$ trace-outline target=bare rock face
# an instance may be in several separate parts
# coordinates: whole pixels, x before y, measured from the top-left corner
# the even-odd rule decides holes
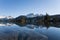
[[[0,40],[48,40],[48,37],[45,36],[39,33],[35,32],[31,30],[27,30],[27,31],[24,29],[22,29],[22,30],[18,28],[6,27],[0,27]]]

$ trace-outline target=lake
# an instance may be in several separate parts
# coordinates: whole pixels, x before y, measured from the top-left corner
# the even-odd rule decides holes
[[[24,25],[17,24],[11,23],[7,23],[1,22],[0,25],[0,40],[60,40],[60,28],[52,26],[48,27],[48,28],[45,26],[40,25],[40,26],[30,24]]]

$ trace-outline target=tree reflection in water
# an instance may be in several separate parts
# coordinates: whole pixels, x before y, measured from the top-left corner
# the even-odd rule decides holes
[[[38,33],[31,30],[30,30],[26,32],[26,30],[25,29],[21,31],[21,29],[19,29],[20,31],[18,36],[18,40],[40,40],[42,39],[40,38],[44,38],[42,40],[45,40],[46,39],[47,40],[47,37],[42,35],[43,34],[38,34]],[[55,27],[60,28],[60,23],[58,22],[55,23],[51,22],[48,24],[49,23],[39,24],[22,24],[18,22],[8,23],[0,22],[0,24],[7,26],[10,26],[14,24],[18,25],[18,26],[23,28],[24,27],[30,28],[31,29],[38,28],[42,26],[43,27],[49,28],[50,27]],[[9,30],[8,29],[8,31],[9,31]],[[23,35],[22,36],[22,34],[23,34]],[[39,36],[38,37],[38,35],[39,35]],[[39,39],[37,39],[37,38],[38,38]]]
[[[50,28],[48,27],[53,27],[60,28],[60,22],[56,22],[56,23],[51,22],[48,24],[49,23],[39,24],[26,24],[14,23],[17,25],[21,27],[33,28],[36,28],[34,27],[38,28],[42,26],[43,27]]]
[[[30,28],[30,26],[29,25],[26,26],[26,24],[24,25],[19,23],[15,23],[20,26],[12,26],[11,25],[7,27],[7,25],[6,25],[7,23],[1,22],[2,25],[0,26],[0,40],[48,40],[48,37],[42,34],[38,33],[32,30],[29,30],[29,29],[23,28],[23,26]],[[32,27],[34,28],[34,25],[31,26]],[[5,24],[5,26],[3,27],[3,25]],[[13,23],[11,23],[12,25]],[[10,26],[11,26],[11,27]],[[5,36],[4,36],[5,35]]]

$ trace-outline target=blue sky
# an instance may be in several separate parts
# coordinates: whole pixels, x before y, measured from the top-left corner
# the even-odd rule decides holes
[[[25,15],[30,13],[39,14],[46,14],[46,11],[49,15],[60,14],[60,0],[0,0],[0,15],[3,16],[11,16],[16,17],[20,15]]]

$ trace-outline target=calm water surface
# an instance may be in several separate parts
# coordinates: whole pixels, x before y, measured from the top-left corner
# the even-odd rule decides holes
[[[0,23],[0,40],[60,40],[60,28],[52,27],[52,26],[48,28],[46,27],[38,26],[32,25],[28,25],[22,26],[11,23]]]

